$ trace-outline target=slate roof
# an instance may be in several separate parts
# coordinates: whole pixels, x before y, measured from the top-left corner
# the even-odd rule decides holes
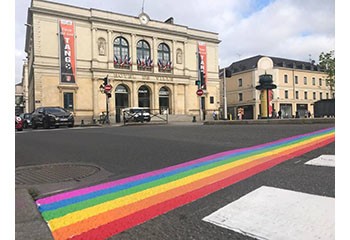
[[[260,58],[264,57],[268,57],[272,59],[275,68],[276,67],[291,68],[298,69],[302,69],[314,71],[322,71],[319,66],[313,63],[302,61],[289,59],[274,57],[268,56],[258,55],[249,58],[232,63],[227,69],[229,69],[233,74],[239,72],[257,68],[257,64]]]

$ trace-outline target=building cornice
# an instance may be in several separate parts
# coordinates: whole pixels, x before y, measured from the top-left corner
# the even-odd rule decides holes
[[[193,31],[197,31],[204,34],[210,34],[218,36],[218,33],[194,29],[184,26],[159,22],[161,21],[152,20],[150,21],[162,25],[158,27],[154,26],[137,24],[121,20],[110,19],[94,16],[94,11],[104,13],[109,13],[115,16],[121,16],[129,18],[131,21],[136,19],[136,17],[93,9],[86,9],[68,5],[54,3],[43,1],[50,4],[58,5],[62,5],[67,7],[80,9],[82,10],[89,11],[89,14],[85,15],[76,14],[73,12],[65,12],[53,9],[43,8],[35,6],[29,7],[32,14],[36,13],[53,17],[66,18],[83,21],[87,22],[91,24],[96,23],[100,23],[104,24],[115,25],[119,27],[123,27],[152,32],[152,33],[156,32],[157,33],[171,35],[189,39],[217,44],[221,42],[219,39],[215,38],[206,37],[189,33],[187,32]],[[180,31],[172,29],[167,29],[162,27],[170,27],[168,26],[183,28],[185,31]],[[105,28],[105,30],[112,30],[109,28]]]

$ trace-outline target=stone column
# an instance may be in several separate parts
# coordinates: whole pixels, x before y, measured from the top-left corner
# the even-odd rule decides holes
[[[113,69],[114,67],[114,63],[113,65],[114,59],[113,46],[114,42],[112,40],[112,31],[110,30],[106,31],[108,32],[107,37],[107,45],[106,43],[107,51],[107,55],[108,67],[109,69]]]
[[[153,90],[154,92],[153,97],[154,95],[153,108],[154,109],[159,109],[159,85],[156,81],[154,84],[154,90]]]
[[[189,110],[188,103],[188,99],[187,97],[189,93],[189,89],[188,91],[189,85],[187,84],[185,84],[184,89],[184,114],[188,114],[188,108]]]
[[[98,98],[101,93],[100,93],[99,89],[98,78],[94,77],[93,76],[92,82],[93,80],[93,87],[92,91],[93,101],[93,118],[98,119],[100,111],[99,113],[99,111]]]
[[[177,114],[179,113],[175,110],[177,109],[176,104],[177,99],[176,98],[178,97],[177,90],[178,85],[176,82],[173,86],[173,90],[172,103],[172,107],[173,109],[172,114]]]
[[[136,81],[133,81],[132,84],[131,99],[131,107],[137,107],[138,105],[138,91]]]
[[[172,42],[172,52],[171,61],[173,66],[175,66],[176,60],[176,42],[174,39]]]
[[[150,57],[153,59],[154,68],[154,72],[156,73],[160,72],[158,70],[158,47],[157,40],[159,40],[155,37],[153,37],[153,53],[150,54],[154,55]]]
[[[96,35],[97,28],[92,28],[92,49],[91,47],[92,51],[91,54],[92,60],[96,60],[97,59],[96,56],[96,46],[97,42]]]
[[[133,71],[137,71],[137,55],[136,46],[137,48],[136,41],[136,36],[137,35],[133,34],[132,33],[131,38],[130,51],[130,55],[132,59],[132,69]]]

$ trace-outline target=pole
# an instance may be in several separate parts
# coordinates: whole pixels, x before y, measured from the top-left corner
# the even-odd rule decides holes
[[[267,94],[267,119],[271,118],[270,117],[270,116],[269,113],[270,115],[269,108],[270,110],[269,104],[270,106],[269,97],[269,93],[270,95],[269,89],[266,89],[267,93],[266,96]]]
[[[223,84],[223,94],[224,98],[223,96],[224,100],[223,98],[224,102],[224,120],[227,120],[227,100],[226,85],[226,68],[224,68],[224,73],[223,77],[224,75]]]
[[[199,49],[197,46],[197,52],[198,50],[197,54],[198,66],[197,64],[198,68],[198,79],[200,83],[199,85],[198,83],[198,89],[202,88],[201,87],[201,70],[200,66],[201,62],[200,58]],[[199,120],[202,120],[202,103],[201,96],[198,97],[199,101]]]
[[[142,7],[142,13],[144,13],[144,2],[146,1],[143,0]]]
[[[109,124],[110,123],[109,118],[109,103],[108,105],[109,99],[107,93],[105,94],[106,96],[106,123]]]

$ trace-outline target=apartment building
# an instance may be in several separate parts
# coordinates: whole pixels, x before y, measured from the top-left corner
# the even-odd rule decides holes
[[[326,81],[326,73],[313,63],[295,60],[266,56],[259,55],[239,61],[233,63],[225,69],[230,71],[232,75],[226,78],[227,110],[230,119],[237,119],[238,111],[244,111],[243,119],[258,119],[261,115],[261,92],[255,88],[259,85],[259,76],[266,74],[272,75],[272,79],[277,88],[272,90],[269,96],[269,102],[271,105],[269,117],[273,117],[281,111],[282,118],[305,117],[309,115],[313,116],[313,103],[319,100],[334,98],[334,90],[331,90]],[[223,95],[223,81],[220,88]],[[223,109],[223,103],[220,108]]]

